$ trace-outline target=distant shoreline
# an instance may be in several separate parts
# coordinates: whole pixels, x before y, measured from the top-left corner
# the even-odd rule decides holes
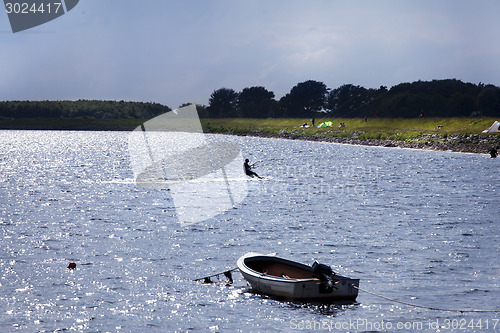
[[[149,119],[103,119],[81,118],[0,118],[0,130],[54,130],[97,131],[131,131]]]
[[[489,127],[493,122],[493,118],[436,118],[414,119],[372,119],[367,121],[358,118],[344,119],[334,119],[333,124],[343,123],[348,125],[344,128],[333,126],[324,128],[295,126],[299,124],[310,123],[311,119],[277,119],[241,120],[234,118],[230,119],[201,119],[205,133],[215,133],[233,135],[310,141],[369,146],[395,147],[427,150],[460,152],[467,153],[487,154],[491,148],[496,147],[500,151],[500,134],[481,134],[482,130]],[[316,122],[316,126],[326,119]]]
[[[300,119],[233,119],[201,119],[204,133],[297,140],[369,146],[395,147],[428,150],[486,154],[493,147],[500,147],[500,134],[469,134],[475,131],[468,129],[470,133],[452,133],[438,134],[431,125],[416,132],[413,128],[404,128],[406,122],[415,120],[396,120],[399,127],[397,131],[404,132],[397,135],[390,135],[394,131],[392,123],[383,127],[375,129],[367,127],[366,123],[358,119],[345,120],[353,126],[347,131],[339,131],[334,128],[320,129],[314,128],[302,129],[295,126],[291,127],[290,124],[297,124],[306,120]],[[40,118],[36,119],[32,118],[22,119],[0,118],[0,130],[59,130],[92,131],[131,131],[149,119],[84,119],[66,118],[60,119]],[[478,121],[473,119],[452,118],[448,119],[433,119],[433,123],[440,123],[465,121],[477,123]],[[491,123],[491,119],[483,119],[478,128],[484,128],[485,124]],[[377,122],[373,120],[370,125]]]
[[[369,146],[373,146],[399,148],[405,148],[438,151],[445,151],[465,153],[487,154],[492,147],[499,147],[497,150],[500,150],[500,136],[494,137],[490,140],[485,141],[481,141],[480,135],[459,135],[456,139],[447,140],[443,139],[439,142],[432,141],[412,142],[393,140],[384,140],[370,139],[362,140],[345,137],[328,137],[324,138],[287,135],[261,135],[253,133],[242,136],[252,137],[273,138],[279,139],[298,140],[343,144]],[[231,133],[217,133],[220,134],[235,135]]]

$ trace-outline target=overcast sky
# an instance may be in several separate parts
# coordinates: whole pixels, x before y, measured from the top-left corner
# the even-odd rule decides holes
[[[81,0],[73,10],[50,22],[23,32],[12,33],[6,12],[0,12],[0,100],[58,100],[95,99],[157,102],[175,108],[186,102],[206,104],[213,90],[225,87],[240,91],[245,87],[262,86],[274,92],[278,100],[298,83],[311,79],[323,82],[331,89],[347,83],[373,88],[420,80],[455,78],[466,82],[500,84],[500,0],[406,0],[383,1],[255,0],[140,0]]]

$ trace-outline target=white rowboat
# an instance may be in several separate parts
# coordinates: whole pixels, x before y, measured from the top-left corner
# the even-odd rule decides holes
[[[285,259],[273,256],[254,253],[247,253],[238,259],[237,266],[244,278],[249,284],[254,291],[271,296],[282,297],[299,300],[325,301],[342,300],[355,300],[358,294],[359,279],[353,279],[335,274],[331,270],[328,266],[316,262],[311,266]]]

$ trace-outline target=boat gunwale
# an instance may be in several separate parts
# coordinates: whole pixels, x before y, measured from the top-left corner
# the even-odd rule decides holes
[[[297,268],[309,271],[312,275],[312,267],[308,265],[287,259],[274,256],[257,254],[253,254],[246,256],[244,256],[238,259],[237,264],[239,269],[243,272],[243,268],[245,269],[246,273],[255,277],[260,278],[282,282],[290,283],[294,283],[313,282],[317,284],[321,283],[320,279],[315,277],[308,278],[304,278],[282,277],[258,271],[252,268],[247,265],[247,261],[258,261],[277,262]],[[357,280],[335,274],[334,279],[336,280]]]

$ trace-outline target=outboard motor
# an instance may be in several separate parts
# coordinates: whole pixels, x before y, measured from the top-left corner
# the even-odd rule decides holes
[[[324,264],[321,264],[316,261],[315,261],[312,266],[312,272],[315,277],[319,278],[322,283],[321,283],[320,287],[323,286],[324,290],[319,289],[321,292],[325,292],[326,293],[330,292],[335,288],[332,279],[335,274],[332,269],[328,266]]]

